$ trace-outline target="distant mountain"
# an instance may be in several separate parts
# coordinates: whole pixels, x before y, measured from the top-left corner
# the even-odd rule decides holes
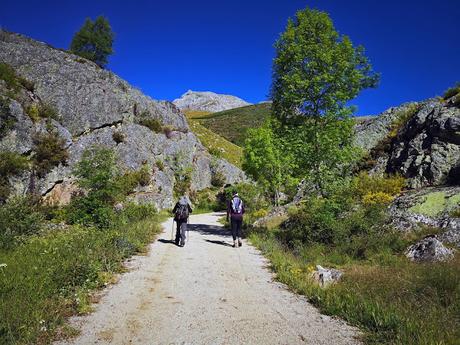
[[[179,98],[174,100],[173,103],[182,110],[187,111],[191,110],[194,111],[198,111],[217,112],[249,105],[251,104],[235,96],[230,95],[218,94],[209,91],[201,92],[189,90]]]

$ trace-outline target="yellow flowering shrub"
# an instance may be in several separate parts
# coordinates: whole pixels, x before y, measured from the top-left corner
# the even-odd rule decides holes
[[[363,196],[362,200],[363,204],[368,205],[383,205],[388,204],[392,201],[394,197],[391,195],[387,193],[383,192],[370,192]]]

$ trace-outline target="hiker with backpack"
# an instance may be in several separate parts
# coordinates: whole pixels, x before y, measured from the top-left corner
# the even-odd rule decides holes
[[[175,244],[181,247],[185,246],[186,233],[189,214],[192,213],[192,209],[188,197],[184,195],[179,200],[176,204],[172,212],[174,215],[174,221],[176,221],[177,227],[175,239]]]
[[[238,193],[234,191],[232,198],[228,204],[227,211],[227,220],[228,222],[230,217],[232,235],[233,239],[233,247],[242,247],[241,235],[241,231],[243,220],[243,215],[245,211],[243,201],[239,197]]]

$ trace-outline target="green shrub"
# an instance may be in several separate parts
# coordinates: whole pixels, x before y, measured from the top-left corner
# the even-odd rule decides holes
[[[405,185],[405,179],[399,175],[391,176],[372,176],[365,172],[362,172],[354,178],[352,184],[353,184],[354,192],[361,198],[371,193],[377,193],[379,192],[384,193],[390,196],[395,196],[401,193],[402,190]]]
[[[217,187],[223,187],[225,184],[226,180],[226,176],[220,171],[216,171],[212,174],[211,178],[211,182],[212,186]]]
[[[226,209],[226,204],[224,199],[223,201],[220,193],[218,189],[214,188],[208,188],[191,194],[191,198],[194,206],[194,213],[208,212],[213,211],[220,211]]]
[[[460,93],[460,82],[457,82],[455,86],[450,88],[446,90],[443,96],[444,101],[445,100],[449,99],[454,96]]]
[[[38,134],[34,138],[34,150],[35,154],[33,158],[34,162],[34,169],[39,177],[43,177],[52,170],[52,169],[60,164],[66,164],[69,156],[67,149],[65,147],[65,140],[59,136],[57,132],[54,131]]]
[[[178,197],[190,192],[191,191],[192,175],[192,167],[189,166],[178,169],[175,173],[175,182],[173,190],[174,190],[174,194],[177,198]]]
[[[138,183],[142,186],[146,186],[150,184],[151,178],[152,177],[151,175],[149,166],[146,164],[145,163],[137,173],[138,175]]]
[[[25,108],[26,112],[30,118],[34,123],[38,122],[41,119],[53,119],[57,121],[59,120],[59,116],[57,112],[54,108],[49,105],[40,103],[35,103]]]
[[[12,89],[10,90],[18,91],[19,87],[19,84],[18,79],[14,70],[11,66],[5,63],[0,63],[0,79],[5,81],[7,88]]]
[[[143,117],[141,114],[141,117],[138,122],[139,124],[144,126],[156,133],[161,133],[163,130],[163,126],[161,122],[157,119],[153,118]]]
[[[161,171],[163,171],[165,167],[164,164],[165,163],[161,160],[157,160],[155,163],[156,167]]]
[[[173,132],[173,128],[170,126],[163,126],[163,132],[168,139],[170,139],[172,136]]]
[[[112,137],[113,139],[117,144],[122,143],[125,141],[125,135],[120,131],[115,131],[114,133],[113,131]]]
[[[14,152],[4,151],[0,153],[0,204],[4,202],[9,196],[11,187],[10,184],[9,179],[22,173],[28,170],[30,165],[28,158]]]
[[[10,109],[10,103],[8,99],[6,98],[0,97],[0,139],[2,139],[9,131],[13,129],[15,124],[16,124],[16,118],[12,116]]]
[[[208,152],[213,156],[219,158],[223,157],[222,156],[222,152],[220,148],[214,147],[210,147],[209,149],[208,147]]]
[[[38,233],[42,226],[44,218],[42,214],[38,210],[38,206],[29,198],[19,197],[15,197],[10,199],[0,207],[0,230],[0,248],[7,249],[14,247],[18,243],[27,236]]]

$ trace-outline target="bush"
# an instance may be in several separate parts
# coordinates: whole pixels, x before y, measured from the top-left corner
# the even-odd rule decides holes
[[[385,205],[389,204],[395,198],[389,194],[383,192],[379,192],[373,193],[375,192],[371,192],[369,193],[364,195],[362,199],[363,204],[366,205],[374,205],[378,204]]]
[[[163,126],[161,122],[157,119],[153,118],[148,118],[144,117],[143,119],[142,116],[138,123],[148,128],[154,132],[157,133],[161,133],[163,130]]]
[[[19,87],[18,79],[14,70],[11,66],[5,63],[0,63],[0,79],[5,81],[7,88],[12,89],[10,90],[18,91]]]
[[[192,179],[192,167],[184,167],[175,172],[175,182],[173,190],[174,190],[174,194],[177,198],[178,197],[185,194],[190,192]]]
[[[146,186],[150,184],[151,178],[152,177],[151,175],[149,166],[146,164],[145,163],[137,173],[138,177],[138,183],[142,186]]]
[[[34,123],[39,121],[41,119],[53,119],[57,121],[59,120],[59,116],[56,110],[52,107],[46,104],[38,103],[39,104],[35,103],[26,108],[26,112]]]
[[[125,140],[125,135],[120,131],[114,131],[112,135],[113,140],[118,144],[124,142]]]
[[[51,132],[47,132],[43,134],[39,134],[34,137],[34,142],[35,146],[34,148],[35,154],[33,158],[34,160],[34,167],[36,172],[39,177],[43,177],[52,170],[52,169],[60,164],[66,164],[69,155],[67,150],[65,147],[65,140],[59,136],[57,132],[53,131]]]
[[[215,187],[222,187],[225,185],[226,181],[226,176],[220,171],[216,171],[212,174],[211,179],[211,185]]]
[[[42,226],[44,219],[43,215],[39,212],[36,204],[29,198],[20,197],[10,198],[4,205],[0,206],[0,229],[3,229],[0,233],[0,248],[5,249],[9,249],[13,247],[27,236],[38,233]]]
[[[457,82],[455,86],[450,88],[446,90],[443,96],[443,99],[446,100],[447,100],[456,95],[460,93],[460,82]]]
[[[405,179],[399,175],[382,177],[378,176],[370,176],[367,172],[362,172],[353,179],[354,191],[361,198],[372,193],[384,193],[392,197],[393,197],[399,194],[405,185]]]
[[[22,173],[29,169],[29,162],[28,158],[20,155],[14,152],[4,151],[0,153],[0,204],[6,201],[9,196],[11,187],[10,184],[9,179]]]
[[[212,188],[208,188],[191,194],[192,201],[194,206],[194,213],[199,212],[220,211],[226,209],[226,205],[225,200],[222,200],[221,195],[218,189]]]
[[[165,163],[161,160],[157,160],[155,163],[156,167],[161,171],[163,171],[165,167],[164,164]]]
[[[16,122],[17,121],[15,117],[13,117],[10,111],[10,103],[8,99],[6,98],[0,97],[0,139],[1,139],[12,129],[13,129]]]
[[[223,157],[222,156],[222,152],[220,148],[214,147],[210,147],[209,149],[208,147],[208,152],[213,156],[219,158]]]

